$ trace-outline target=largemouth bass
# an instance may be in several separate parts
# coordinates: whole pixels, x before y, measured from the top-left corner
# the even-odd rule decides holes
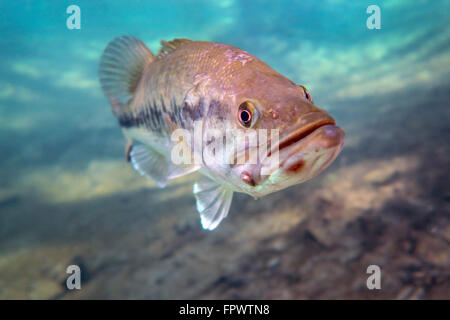
[[[335,121],[328,113],[314,105],[306,88],[291,81],[254,56],[238,48],[218,43],[177,39],[168,42],[162,41],[162,47],[156,56],[139,40],[132,37],[122,36],[111,41],[105,49],[100,62],[100,82],[122,129],[127,142],[126,157],[140,174],[152,179],[162,188],[171,180],[198,171],[203,175],[194,185],[193,192],[196,198],[196,205],[204,229],[213,230],[227,216],[234,192],[242,192],[257,198],[305,181],[319,174],[333,161],[342,149],[344,141],[344,131],[335,125]]]

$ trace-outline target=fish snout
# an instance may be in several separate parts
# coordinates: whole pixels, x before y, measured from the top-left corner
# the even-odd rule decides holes
[[[317,129],[308,136],[299,144],[297,148],[291,150],[282,163],[282,167],[287,174],[291,174],[300,175],[302,181],[308,180],[317,175],[332,163],[342,149],[344,143],[345,133],[341,128],[335,125],[324,125]]]

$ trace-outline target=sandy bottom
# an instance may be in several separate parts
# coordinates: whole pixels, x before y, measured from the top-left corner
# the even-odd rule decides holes
[[[164,189],[160,189],[134,172],[122,159],[94,160],[82,168],[70,169],[55,165],[21,175],[16,184],[2,188],[0,194],[0,299],[49,299],[138,298],[161,299],[169,298],[208,299],[246,298],[251,299],[421,299],[450,298],[450,240],[449,129],[448,88],[441,88],[417,100],[406,94],[403,103],[393,108],[362,107],[349,105],[343,126],[347,133],[347,142],[343,152],[332,166],[314,180],[256,200],[244,195],[235,195],[229,217],[212,233],[201,229],[191,190],[195,175],[172,183]],[[82,290],[68,291],[65,286],[66,266],[77,263],[82,271]],[[381,290],[368,290],[366,285],[368,265],[379,265],[382,271]]]

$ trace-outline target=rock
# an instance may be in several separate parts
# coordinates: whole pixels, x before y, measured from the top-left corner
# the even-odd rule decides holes
[[[416,254],[422,259],[429,263],[437,266],[447,268],[450,264],[450,252],[448,249],[448,244],[442,239],[434,237],[424,233],[422,233],[419,238],[417,236],[418,242],[416,248]]]
[[[378,186],[383,185],[389,183],[394,180],[397,176],[398,175],[398,171],[393,167],[383,166],[385,167],[378,168],[368,172],[363,178],[365,182],[367,182],[375,186]]]
[[[267,268],[271,269],[277,267],[280,263],[280,259],[278,257],[274,257],[270,259],[267,263]]]
[[[416,288],[412,286],[409,286],[404,288],[397,294],[396,299],[399,300],[407,300],[405,299],[412,300],[417,300],[422,299],[425,293],[424,289],[420,287]]]
[[[33,284],[31,289],[29,298],[32,299],[51,299],[63,292],[63,289],[60,284],[56,281],[49,279],[40,279],[36,281]]]

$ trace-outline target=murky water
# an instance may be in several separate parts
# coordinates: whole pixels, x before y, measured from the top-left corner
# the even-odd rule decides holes
[[[66,28],[68,1],[0,1],[0,270],[0,299],[93,298],[265,298],[276,299],[341,298],[391,298],[414,299],[450,298],[450,149],[450,49],[449,2],[443,1],[284,1],[175,1],[75,1],[81,10],[81,30]],[[138,175],[124,159],[124,140],[97,80],[99,58],[108,41],[122,34],[135,35],[157,52],[160,39],[185,38],[220,42],[237,46],[253,54],[310,91],[316,104],[328,110],[347,133],[345,148],[337,160],[316,179],[255,201],[242,193],[234,197],[229,217],[213,232],[202,231],[191,191],[196,175],[172,182],[165,190]],[[82,270],[82,290],[66,290],[66,266],[77,263]],[[369,290],[366,286],[368,265],[379,265],[382,271],[381,290]],[[381,8],[381,30],[367,29],[367,6],[376,3]]]

